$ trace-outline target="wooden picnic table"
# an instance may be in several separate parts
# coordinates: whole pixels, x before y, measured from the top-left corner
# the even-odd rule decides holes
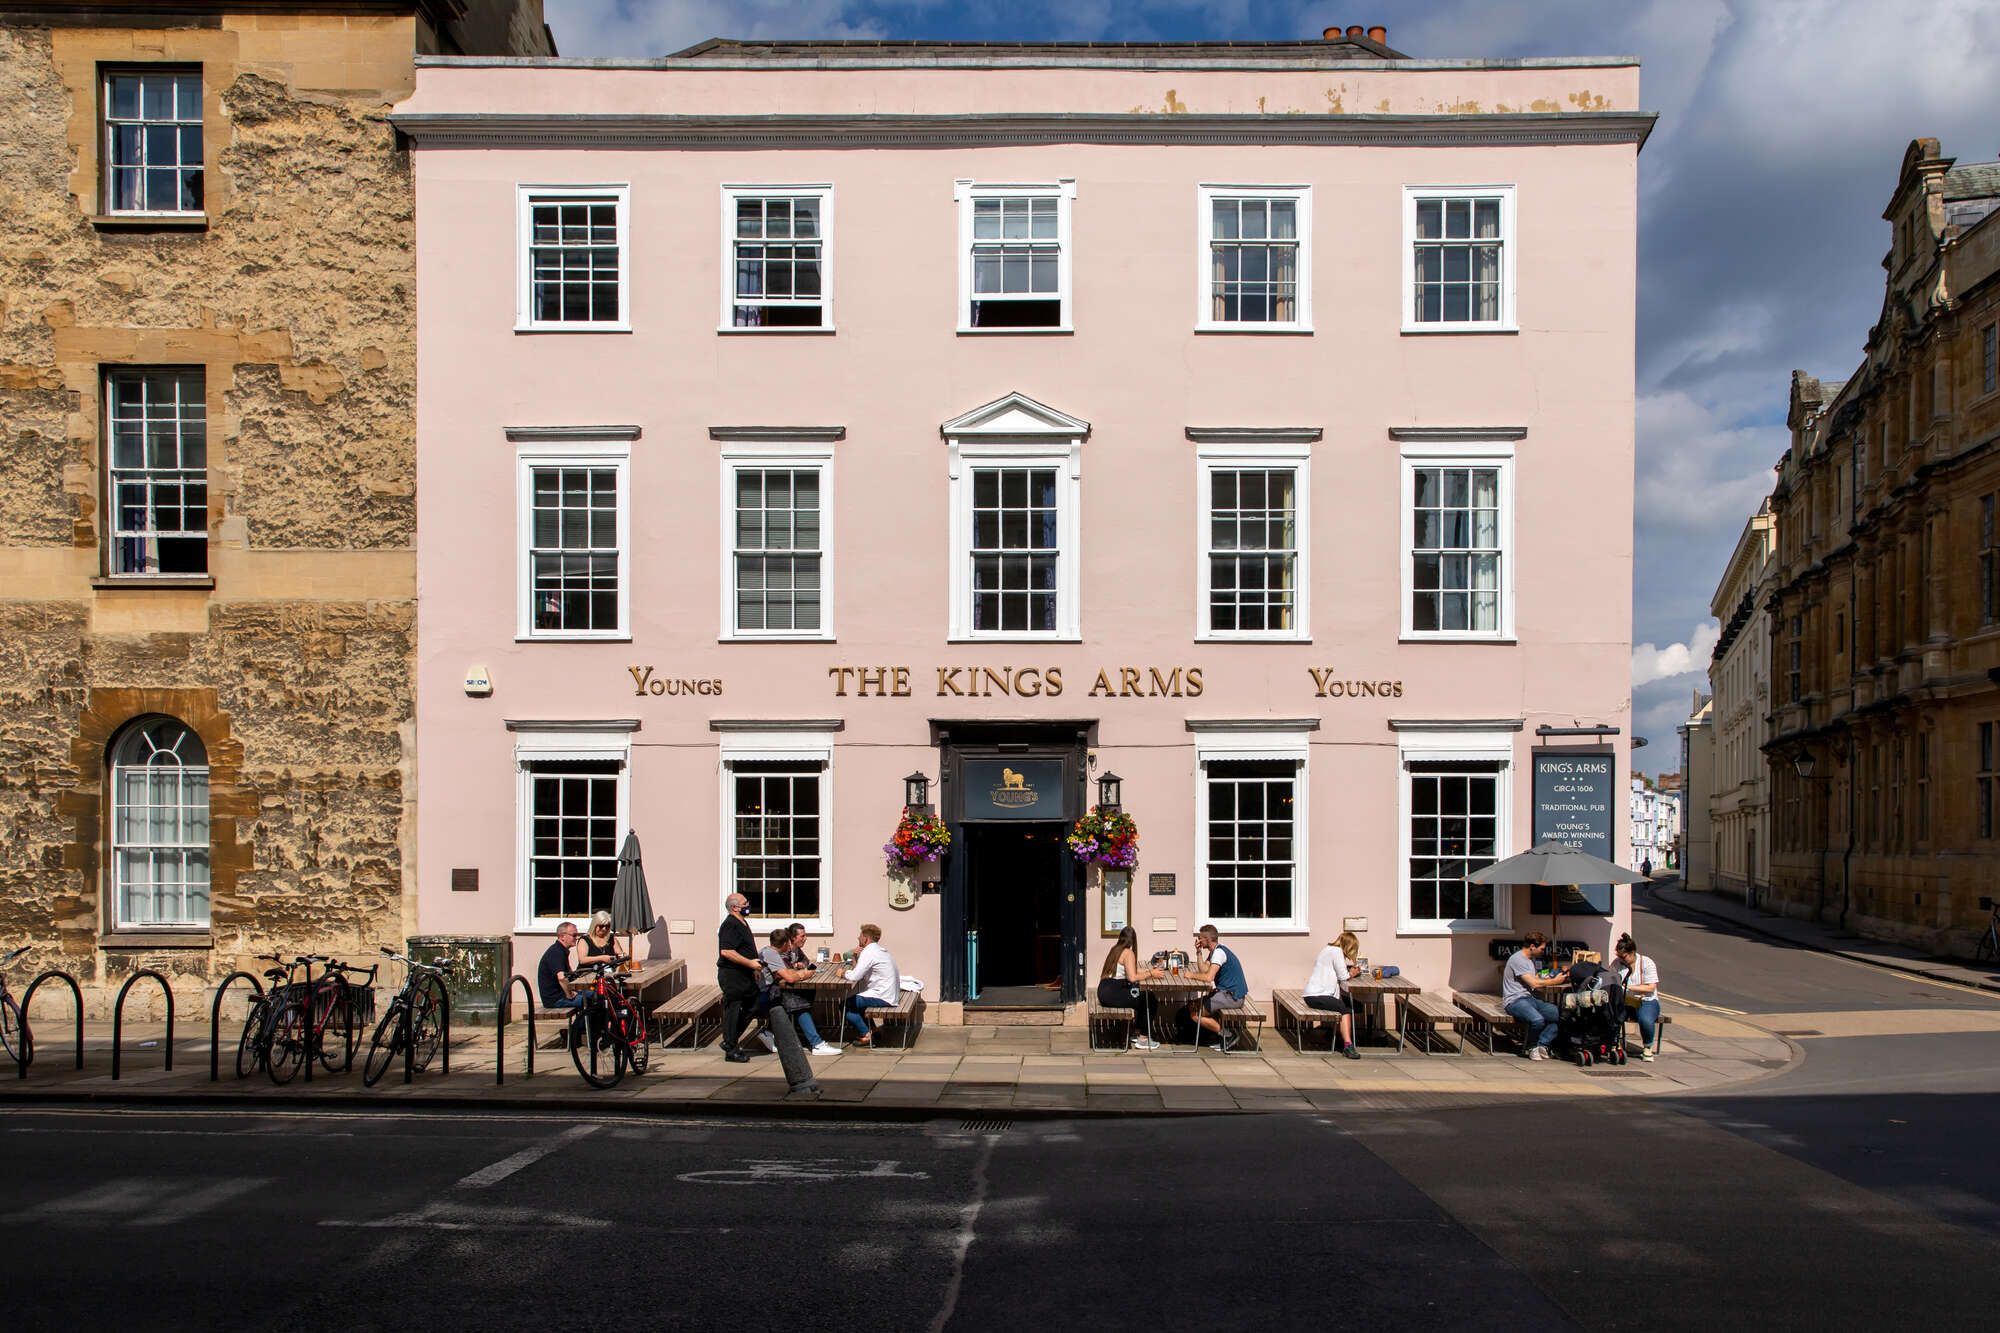
[[[783,983],[783,988],[807,993],[812,1001],[814,1021],[819,1028],[822,1039],[831,1042],[838,1037],[842,1046],[849,1038],[845,1028],[845,1009],[851,983],[839,972],[846,964],[837,959],[817,964],[811,977],[795,983]]]
[[[1180,975],[1156,976],[1132,983],[1140,990],[1145,1001],[1145,1020],[1148,1039],[1155,1040],[1152,1027],[1153,1009],[1155,1003],[1164,1003],[1171,1007],[1191,1001],[1205,995],[1214,989],[1213,983],[1186,972]]]
[[[682,986],[686,968],[686,958],[672,958],[647,961],[635,969],[619,974],[620,982],[635,1001],[650,1015],[649,1004],[656,1004],[669,997]]]
[[[1379,1020],[1371,1025],[1372,1030],[1387,1032],[1387,1008],[1390,997],[1403,997],[1421,993],[1422,987],[1406,976],[1384,978],[1366,977],[1344,981],[1343,988],[1357,1005],[1366,1004],[1371,1016]],[[1399,1053],[1405,1048],[1407,1016],[1406,1008],[1399,998],[1397,1005],[1397,1048]]]

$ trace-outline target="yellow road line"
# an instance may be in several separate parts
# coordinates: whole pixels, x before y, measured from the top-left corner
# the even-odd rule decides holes
[[[1706,1011],[1730,1016],[1747,1016],[1746,1011],[1717,1005],[1708,1004],[1662,991],[1661,996],[1678,1004],[1683,1004]]]

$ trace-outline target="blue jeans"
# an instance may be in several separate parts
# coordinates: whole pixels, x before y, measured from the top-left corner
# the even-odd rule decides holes
[[[583,992],[575,995],[559,998],[553,1001],[544,1000],[541,1007],[548,1010],[572,1009],[582,1007],[586,997]]]
[[[849,998],[845,1014],[846,1023],[851,1026],[864,1037],[869,1035],[870,1029],[864,1014],[865,1010],[873,1008],[892,1007],[890,1002],[876,997],[857,995]]]
[[[1659,999],[1650,997],[1645,999],[1635,1013],[1642,1048],[1650,1048],[1654,1042],[1661,1010]]]
[[[1557,1030],[1558,1010],[1553,1004],[1530,996],[1522,996],[1506,1003],[1505,1010],[1523,1024],[1523,1049],[1536,1046],[1546,1048],[1553,1043]]]

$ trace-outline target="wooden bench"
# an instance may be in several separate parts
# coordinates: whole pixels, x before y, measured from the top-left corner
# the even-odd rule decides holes
[[[1495,1053],[1495,1036],[1503,1036],[1518,1043],[1521,1038],[1521,1025],[1518,1019],[1506,1011],[1497,995],[1459,992],[1455,996],[1455,1004],[1469,1017],[1465,1027],[1468,1036],[1481,1040],[1488,1054]]]
[[[1305,1002],[1302,989],[1273,990],[1272,996],[1275,1013],[1273,1024],[1282,1036],[1289,1029],[1295,1047],[1303,1052],[1303,1036],[1308,1028],[1323,1027],[1330,1028],[1336,1039],[1342,1014],[1312,1007]]]
[[[662,1049],[671,1047],[685,1032],[688,1036],[690,1049],[699,1048],[704,1029],[712,1025],[716,1032],[720,1032],[722,997],[719,985],[699,985],[688,987],[660,1003],[652,1012],[651,1019],[658,1027]]]
[[[1671,1016],[1663,1012],[1659,1016],[1656,1021],[1656,1031],[1653,1046],[1653,1052],[1657,1057],[1661,1052],[1666,1027],[1674,1021]]]
[[[1439,1039],[1441,1029],[1448,1031],[1457,1039],[1456,1052],[1463,1054],[1468,1040],[1461,1032],[1462,1026],[1470,1026],[1470,1015],[1442,996],[1421,992],[1404,997],[1407,1009],[1403,1024],[1408,1035],[1421,1041],[1423,1050],[1428,1054]]]
[[[883,1025],[893,1023],[900,1024],[902,1041],[897,1050],[908,1050],[920,1026],[923,1001],[920,992],[905,989],[900,992],[897,1003],[893,1005],[868,1008],[862,1011],[869,1023],[871,1036],[869,1048],[879,1049],[878,1042]]]
[[[1226,1028],[1233,1026],[1238,1028],[1240,1037],[1254,1023],[1257,1027],[1256,1040],[1260,1049],[1262,1028],[1266,1020],[1265,1011],[1252,1000],[1246,998],[1239,1008],[1216,1011],[1209,1010],[1204,1007],[1201,1011],[1216,1019]],[[1205,1030],[1197,1023],[1196,1028],[1196,1050],[1200,1049],[1202,1036]]]
[[[1088,1045],[1090,1050],[1130,1048],[1137,1011],[1128,1007],[1111,1007],[1102,1005],[1093,993],[1088,1000]],[[1101,1031],[1107,1034],[1114,1028],[1122,1030],[1123,1039],[1116,1048],[1101,1046],[1097,1040]]]

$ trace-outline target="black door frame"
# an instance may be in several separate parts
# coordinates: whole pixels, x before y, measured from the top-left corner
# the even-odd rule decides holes
[[[940,753],[939,812],[952,834],[952,845],[942,858],[940,927],[941,1001],[964,1002],[969,984],[966,950],[969,860],[965,837],[963,768],[966,761],[1017,758],[1059,760],[1063,765],[1061,812],[1042,816],[1072,824],[1086,810],[1087,754],[1093,724],[1085,722],[1050,723],[996,722],[933,722],[933,739]],[[1083,868],[1072,856],[1060,857],[1062,997],[1065,1004],[1083,1001],[1086,906]],[[1016,821],[976,820],[974,824],[1004,824]]]

